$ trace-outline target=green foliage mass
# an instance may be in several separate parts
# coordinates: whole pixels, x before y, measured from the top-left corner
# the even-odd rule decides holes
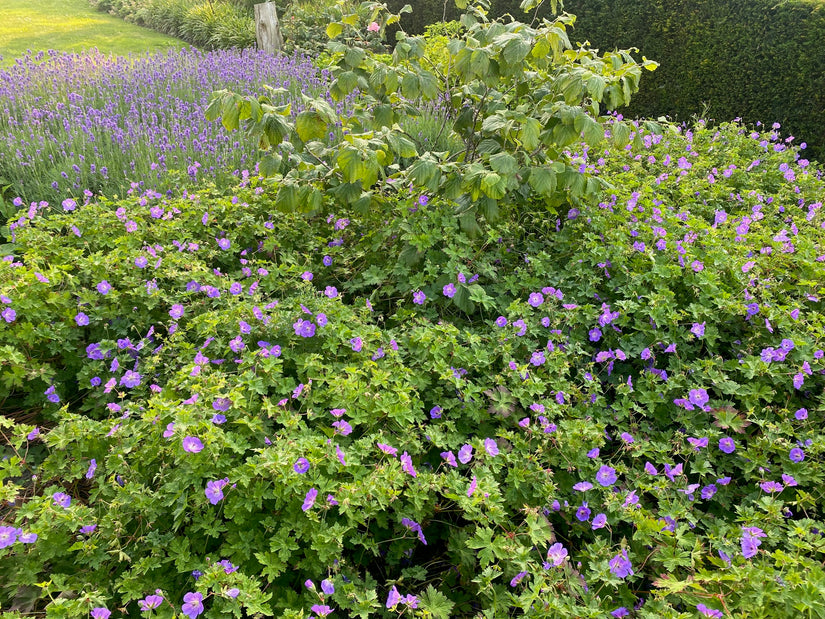
[[[449,200],[402,190],[382,210],[348,213],[331,193],[309,214],[274,210],[277,184],[239,189],[232,199],[205,190],[182,199],[99,203],[46,219],[36,216],[15,228],[17,260],[0,262],[0,289],[17,318],[0,322],[5,447],[2,498],[16,506],[3,519],[39,539],[2,548],[2,606],[27,602],[53,616],[84,617],[92,607],[137,609],[137,601],[159,589],[166,600],[158,614],[171,617],[187,590],[204,594],[207,617],[260,613],[299,618],[322,599],[341,616],[382,616],[390,588],[420,597],[410,616],[501,616],[518,608],[533,617],[594,616],[646,599],[636,617],[675,617],[701,603],[764,618],[821,611],[822,568],[823,438],[822,180],[794,151],[773,152],[737,125],[711,130],[701,125],[686,133],[670,127],[638,148],[579,149],[577,157],[613,187],[598,201],[580,201],[561,223],[530,206],[471,237],[461,231]],[[743,527],[759,527],[766,535],[754,557],[742,557]],[[624,549],[635,573],[621,578],[609,566]],[[558,566],[542,567],[556,542],[570,553]],[[453,467],[443,458],[471,445],[472,458]],[[683,403],[697,389],[706,389],[709,403],[686,408]],[[783,362],[760,359],[765,348],[788,350]],[[195,454],[184,449],[185,437],[197,437],[205,447]],[[228,480],[212,505],[207,484]],[[603,466],[616,471],[616,482],[598,483]],[[317,582],[330,578],[336,593],[320,595]],[[56,491],[73,497],[68,509],[55,504]],[[140,385],[126,387],[127,370],[140,373]],[[733,438],[734,453],[719,450],[722,438]],[[95,288],[104,278],[113,289],[104,295]],[[804,460],[788,458],[801,441]],[[607,517],[604,529],[592,524],[599,512]],[[585,502],[592,516],[576,518]],[[782,491],[761,489],[770,480]],[[304,457],[310,470],[295,471]]]
[[[0,608],[55,617],[139,616],[150,601],[157,617],[482,617],[685,618],[699,615],[766,618],[825,615],[823,488],[825,333],[823,173],[773,133],[754,133],[740,125],[648,126],[602,115],[632,96],[643,68],[627,53],[600,54],[567,45],[568,15],[532,26],[485,20],[483,7],[470,7],[443,61],[427,63],[424,40],[402,36],[389,63],[352,44],[331,43],[333,96],[358,98],[348,119],[311,96],[297,116],[274,100],[219,93],[208,112],[260,145],[268,174],[225,194],[208,187],[173,198],[154,194],[77,206],[47,217],[35,205],[11,222],[0,268],[0,502]],[[403,131],[402,122],[422,115],[428,100],[443,105],[447,151],[437,151]],[[357,37],[363,26],[357,13],[329,26],[329,35]],[[365,18],[381,31],[395,20],[376,6]]]
[[[582,139],[593,148],[605,140],[605,112],[627,104],[637,89],[643,68],[653,70],[656,64],[645,59],[638,64],[628,50],[599,54],[585,47],[573,48],[566,32],[576,18],[566,15],[533,27],[517,22],[488,21],[483,6],[474,6],[462,17],[463,37],[452,39],[430,59],[427,40],[400,32],[391,58],[375,56],[359,45],[358,35],[371,28],[380,34],[400,20],[377,3],[369,10],[352,13],[328,25],[332,99],[349,102],[345,113],[339,113],[324,99],[304,97],[304,110],[294,117],[290,105],[275,105],[271,97],[248,97],[224,90],[214,94],[206,115],[210,119],[221,119],[227,130],[241,129],[263,151],[260,170],[280,183],[276,206],[287,211],[316,209],[325,191],[359,212],[382,207],[393,194],[392,187],[416,187],[455,201],[462,228],[477,234],[479,217],[495,221],[500,211],[526,202],[540,204],[551,214],[568,200],[595,194],[600,182],[572,162],[567,148]],[[434,115],[442,121],[437,140],[431,142],[403,131],[410,121]],[[628,143],[632,129],[627,123],[615,121],[610,139],[620,147]]]

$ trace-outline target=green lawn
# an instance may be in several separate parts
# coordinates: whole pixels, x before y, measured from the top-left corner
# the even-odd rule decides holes
[[[24,55],[29,48],[34,51],[54,49],[67,52],[76,52],[96,46],[102,53],[128,54],[182,47],[186,44],[179,40],[126,22],[116,17],[95,11],[86,0],[0,0],[2,18],[0,22],[0,66],[9,66],[16,57]]]

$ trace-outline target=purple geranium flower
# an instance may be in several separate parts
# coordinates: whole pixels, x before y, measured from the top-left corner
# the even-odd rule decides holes
[[[387,444],[381,443],[377,443],[378,448],[384,453],[393,456],[397,455],[397,449]]]
[[[528,573],[527,571],[522,571],[517,574],[511,579],[510,586],[515,588]]]
[[[124,374],[120,381],[120,385],[124,386],[128,388],[133,388],[138,386],[141,382],[141,375],[136,372],[131,370],[127,370]]]
[[[628,557],[626,549],[623,549],[622,552],[613,557],[609,562],[610,571],[618,578],[625,578],[630,575],[634,574],[631,563]]]
[[[417,474],[413,466],[411,458],[405,450],[401,456],[400,455],[400,460],[402,465],[402,469],[407,473],[413,477],[417,477]]]
[[[301,509],[305,512],[312,508],[315,502],[318,493],[317,489],[313,487],[306,493]]]
[[[394,585],[390,591],[386,603],[386,608],[389,609],[393,608],[401,601],[401,597],[396,587]]]
[[[556,542],[548,549],[547,558],[555,568],[560,566],[568,556],[568,550],[560,543]]]
[[[200,439],[196,437],[191,436],[187,436],[183,438],[182,444],[184,451],[191,453],[196,453],[201,452],[204,446]]]
[[[495,440],[491,438],[486,438],[484,441],[484,445],[485,449],[490,456],[496,456],[500,453]]]
[[[92,479],[95,474],[97,466],[96,459],[92,458],[89,466],[85,475],[85,479]]]
[[[596,475],[596,481],[601,485],[605,487],[611,486],[616,482],[617,478],[615,470],[611,467],[604,465],[599,469]]]
[[[99,293],[103,295],[107,295],[112,289],[112,287],[107,280],[103,280],[97,284],[96,288]]]
[[[194,619],[204,611],[204,607],[202,603],[203,597],[202,593],[195,593],[189,592],[184,595],[184,603],[181,609],[182,613],[186,615],[191,619]]]
[[[532,307],[536,308],[540,306],[544,303],[544,296],[539,292],[534,292],[529,295],[528,301],[528,305],[532,306]]]
[[[229,482],[228,478],[207,482],[205,491],[205,495],[212,505],[216,505],[224,498],[223,489]]]
[[[735,443],[733,439],[729,437],[724,437],[719,440],[718,446],[720,450],[725,453],[729,454],[734,452],[736,448]]]
[[[145,598],[139,601],[139,605],[141,612],[146,612],[158,608],[163,601],[163,597],[160,595],[150,595]]]
[[[71,503],[71,498],[68,494],[61,492],[57,492],[53,494],[53,501],[54,505],[64,508],[68,508]]]

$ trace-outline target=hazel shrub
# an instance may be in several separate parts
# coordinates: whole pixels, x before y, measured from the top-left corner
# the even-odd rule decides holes
[[[46,217],[35,206],[12,225],[14,255],[0,261],[0,426],[5,442],[0,470],[0,608],[55,617],[121,616],[454,617],[522,615],[540,617],[740,617],[823,616],[823,501],[823,231],[821,170],[773,132],[760,134],[735,124],[710,129],[702,124],[632,137],[628,147],[576,145],[565,156],[608,187],[593,200],[571,198],[553,219],[535,202],[507,209],[473,236],[461,230],[451,201],[387,182],[378,185],[388,208],[354,214],[328,195],[308,214],[274,210],[277,183],[256,180],[228,195],[208,187],[173,199],[153,193],[112,203],[64,204],[65,213]]]

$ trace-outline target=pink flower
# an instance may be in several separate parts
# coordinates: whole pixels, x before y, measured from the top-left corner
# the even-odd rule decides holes
[[[367,28],[367,31],[372,32],[377,32],[381,29],[380,28],[379,24],[376,22],[371,22]]]

